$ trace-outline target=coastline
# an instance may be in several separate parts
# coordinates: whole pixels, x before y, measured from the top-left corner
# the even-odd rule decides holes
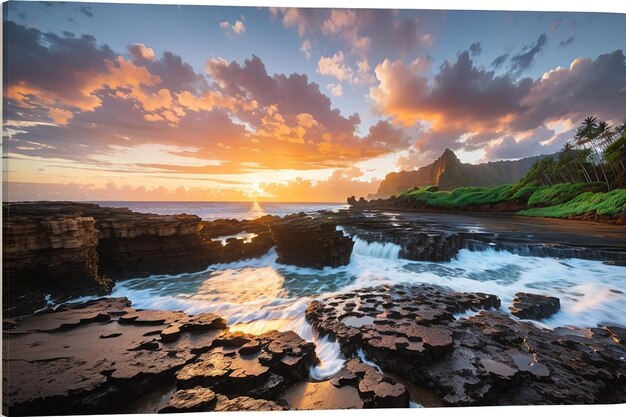
[[[206,312],[182,313],[156,302],[156,308],[144,310],[132,304],[136,300],[110,296],[111,280],[125,284],[129,279],[142,289],[153,276],[202,274],[210,265],[243,269],[275,250],[275,263],[293,266],[297,282],[309,280],[316,272],[345,271],[358,244],[370,251],[387,245],[396,248],[395,257],[380,259],[390,263],[397,259],[422,261],[454,274],[447,264],[466,248],[472,251],[507,251],[536,260],[542,257],[591,259],[608,269],[626,265],[626,240],[621,226],[581,221],[575,229],[568,220],[532,218],[502,213],[418,212],[393,209],[324,211],[313,214],[267,215],[254,220],[219,219],[205,222],[195,215],[156,215],[80,203],[28,203],[4,206],[9,245],[4,248],[5,297],[10,289],[13,302],[23,303],[29,291],[38,291],[43,299],[24,306],[20,317],[3,321],[4,345],[12,354],[3,367],[13,382],[8,411],[13,415],[26,415],[47,410],[45,414],[123,412],[273,410],[288,409],[408,407],[412,404],[439,406],[617,403],[626,399],[622,356],[626,355],[626,328],[609,322],[575,329],[563,327],[543,330],[532,323],[551,317],[562,309],[558,297],[543,295],[544,291],[516,294],[512,302],[490,292],[458,291],[432,284],[402,282],[357,287],[328,296],[307,298],[301,320],[311,329],[297,333],[289,328],[253,330],[254,326],[227,326],[230,316]],[[340,351],[339,367],[317,379],[311,377],[330,344]],[[89,295],[102,284],[102,299],[64,305],[68,295]],[[42,297],[55,291],[66,295],[54,306]],[[139,398],[131,407],[122,400],[130,391]],[[621,297],[621,287],[611,286],[612,294]],[[261,285],[266,276],[249,277]],[[241,276],[233,285],[247,285]],[[560,268],[574,268],[557,260]],[[565,389],[576,379],[575,389]]]

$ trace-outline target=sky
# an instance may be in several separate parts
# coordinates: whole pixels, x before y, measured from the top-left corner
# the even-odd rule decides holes
[[[610,13],[459,11],[441,10],[333,9],[43,2],[4,2],[3,93],[3,200],[333,201],[342,203],[347,196],[375,193],[381,180],[388,172],[416,169],[433,161],[448,147],[464,162],[477,163],[555,153],[571,138],[582,119],[591,114],[615,124],[626,119],[626,14]]]

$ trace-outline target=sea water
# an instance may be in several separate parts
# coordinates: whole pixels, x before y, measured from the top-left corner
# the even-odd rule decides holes
[[[351,261],[347,266],[317,270],[279,264],[273,248],[262,258],[212,266],[202,272],[173,275],[157,275],[117,282],[111,295],[130,298],[135,308],[171,310],[182,310],[190,314],[212,312],[226,318],[232,329],[257,334],[270,330],[293,330],[304,339],[317,343],[316,352],[322,362],[311,370],[312,379],[324,379],[336,373],[344,363],[338,344],[327,337],[319,337],[304,317],[305,310],[312,300],[367,286],[420,283],[441,285],[456,291],[481,292],[497,295],[502,301],[501,311],[507,313],[516,292],[529,292],[559,297],[562,309],[550,318],[534,322],[538,326],[552,328],[560,326],[589,327],[605,324],[626,325],[626,268],[590,260],[525,256],[486,248],[480,251],[461,250],[450,262],[440,263],[411,261],[399,258],[400,247],[391,243],[368,242],[353,236],[355,243]],[[288,206],[261,205],[264,213],[287,214]],[[216,218],[232,208],[221,207],[218,214],[201,214],[203,218]],[[316,211],[317,205],[297,205],[296,211]],[[145,211],[166,214],[160,209],[143,202]],[[204,213],[206,206],[191,204],[197,214]],[[239,218],[247,218],[243,208],[236,212]],[[166,209],[181,212],[180,206]],[[329,206],[325,209],[337,209],[341,206]],[[469,311],[459,317],[475,314]],[[181,211],[191,212],[188,206]]]

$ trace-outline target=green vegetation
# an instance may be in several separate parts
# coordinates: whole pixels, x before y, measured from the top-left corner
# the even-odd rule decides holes
[[[536,161],[526,175],[516,184],[485,187],[467,187],[457,188],[451,191],[439,191],[437,187],[429,186],[414,189],[397,194],[397,198],[422,203],[433,208],[454,209],[462,209],[477,206],[512,202],[502,208],[509,211],[514,206],[526,208],[517,213],[521,215],[540,217],[565,217],[592,214],[607,216],[626,215],[626,122],[614,128],[594,117],[588,117],[579,127],[573,140],[565,144],[563,149],[556,157],[549,157]]]
[[[510,201],[525,204],[528,208],[517,213],[522,215],[540,217],[563,217],[593,213],[608,216],[613,216],[626,210],[626,189],[617,189],[607,193],[604,182],[569,184],[565,183],[546,186],[532,185],[506,185],[487,187],[467,187],[457,188],[451,191],[430,191],[433,187],[423,187],[400,193],[395,197],[413,200],[434,208],[453,209],[461,209],[486,204],[496,204]]]
[[[594,183],[579,183],[571,184],[567,183],[550,186],[539,187],[528,199],[528,206],[532,207],[541,206],[553,206],[565,203],[585,192],[602,192],[606,191],[606,184],[599,182]]]
[[[501,186],[483,187],[467,187],[457,188],[451,191],[428,191],[434,187],[429,186],[415,189],[407,192],[401,193],[397,196],[405,196],[414,198],[415,200],[426,204],[430,206],[448,208],[461,208],[474,205],[497,203],[502,201],[508,199],[511,187],[510,185],[499,185]]]
[[[608,190],[626,187],[626,122],[613,128],[606,122],[600,121],[595,117],[588,117],[581,124],[573,138],[565,144],[557,158],[548,157],[535,162],[524,178],[519,183],[524,184],[553,185],[561,183],[568,183],[573,184],[585,182],[589,183],[598,182],[603,182]]]
[[[565,203],[548,207],[537,208],[533,208],[521,211],[517,214],[536,217],[552,217],[561,218],[595,212],[600,215],[607,216],[617,215],[626,209],[626,189],[617,189],[607,193],[598,193],[586,192]]]

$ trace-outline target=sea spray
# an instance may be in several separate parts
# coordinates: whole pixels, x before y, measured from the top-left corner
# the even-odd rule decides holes
[[[398,259],[401,248],[399,245],[389,242],[384,243],[376,242],[368,242],[358,237],[353,237],[354,244],[353,249],[353,254],[356,254],[364,256],[378,258],[394,260]]]
[[[595,261],[576,259],[562,259],[519,256],[506,251],[487,250],[479,251],[462,250],[453,261],[444,263],[422,262],[396,259],[381,249],[385,244],[379,243],[374,246],[367,244],[377,256],[354,253],[349,265],[338,268],[311,269],[278,264],[274,249],[262,258],[226,264],[214,265],[202,272],[177,275],[157,275],[118,282],[111,295],[129,297],[135,308],[173,310],[182,310],[190,314],[212,312],[226,318],[231,328],[258,334],[268,330],[293,330],[304,339],[316,343],[316,352],[322,363],[311,369],[311,378],[317,380],[328,378],[341,368],[344,362],[337,342],[318,335],[304,317],[305,311],[312,300],[368,286],[421,283],[445,286],[455,291],[494,293],[502,299],[501,311],[508,314],[508,307],[517,292],[531,292],[559,297],[561,301],[561,310],[553,316],[536,324],[552,328],[559,326],[592,327],[602,323],[626,324],[626,298],[623,280],[624,268]],[[469,316],[475,312],[467,312],[458,318]]]

